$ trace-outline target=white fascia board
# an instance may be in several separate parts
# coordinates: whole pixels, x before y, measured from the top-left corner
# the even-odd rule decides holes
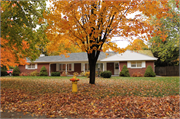
[[[85,63],[89,61],[87,60],[82,60],[84,61],[78,60],[76,61],[36,61],[30,62],[32,61],[27,61],[27,63],[67,63],[65,62],[70,63],[83,63],[81,62]],[[97,62],[101,62],[101,60],[97,60]]]
[[[79,63],[84,62],[89,62],[87,61],[38,61],[30,62],[32,61],[27,61],[27,63],[66,63],[64,62],[71,63],[77,63],[75,62]]]
[[[100,60],[104,62],[117,61],[153,61],[158,59],[156,58],[152,58],[150,59],[106,59]]]

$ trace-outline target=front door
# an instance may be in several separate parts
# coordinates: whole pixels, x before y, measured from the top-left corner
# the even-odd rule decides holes
[[[78,72],[80,75],[81,71],[81,63],[74,63],[74,72]]]
[[[119,75],[119,63],[114,63],[114,75]]]
[[[107,63],[107,70],[111,71],[113,76],[114,74],[114,63]]]

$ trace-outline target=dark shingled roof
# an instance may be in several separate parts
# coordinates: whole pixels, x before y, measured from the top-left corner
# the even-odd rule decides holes
[[[32,62],[63,62],[78,61],[88,61],[87,53],[85,52],[81,52],[83,53],[68,53],[69,57],[67,59],[64,55],[58,56],[43,56],[38,58],[34,61]],[[113,52],[109,52],[103,53],[105,52],[101,52],[99,56],[98,60],[101,60],[105,58],[113,55],[117,53]],[[27,62],[31,62],[28,58],[27,61]],[[110,55],[106,55],[106,53],[108,53]]]

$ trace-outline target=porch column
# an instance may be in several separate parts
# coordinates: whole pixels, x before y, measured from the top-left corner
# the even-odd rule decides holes
[[[49,62],[49,76],[51,76],[51,64]]]
[[[65,64],[66,66],[66,76],[67,74],[67,64]]]
[[[105,65],[104,67],[105,63],[103,63],[103,71],[104,73],[104,69]]]
[[[106,64],[108,62],[106,62],[104,63],[103,64],[103,71],[106,71],[107,69]]]
[[[85,67],[86,63],[84,63],[84,68],[83,66],[84,72],[85,74]]]

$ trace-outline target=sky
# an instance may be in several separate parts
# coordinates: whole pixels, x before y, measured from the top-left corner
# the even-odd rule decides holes
[[[124,48],[130,44],[129,41],[122,37],[112,37],[114,38],[110,39],[118,45],[118,47],[123,48]]]

